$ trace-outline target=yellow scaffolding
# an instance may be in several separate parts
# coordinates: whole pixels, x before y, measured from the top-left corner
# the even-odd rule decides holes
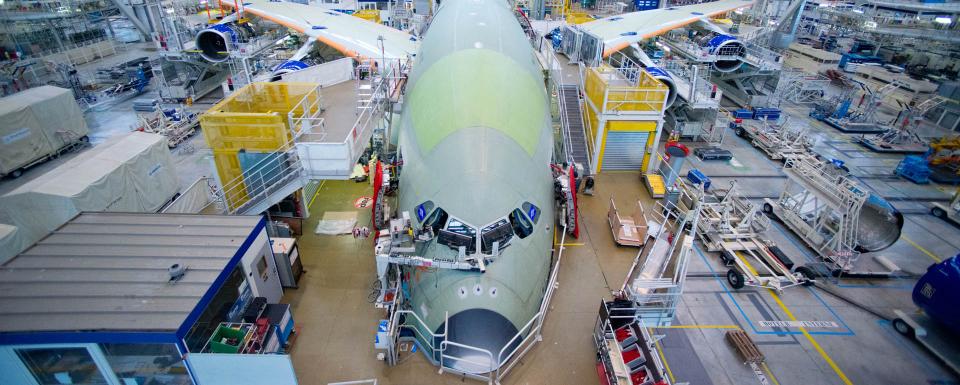
[[[296,121],[304,116],[313,116],[319,113],[320,106],[318,85],[309,83],[274,83],[252,83],[238,90],[212,107],[200,116],[200,124],[206,141],[213,153],[218,176],[225,190],[225,197],[230,209],[237,208],[248,200],[245,188],[227,188],[242,183],[243,172],[238,156],[238,151],[269,153],[284,149],[292,142],[299,128]]]
[[[607,137],[610,132],[650,132],[646,145],[647,150],[655,145],[657,138],[656,133],[662,121],[663,113],[669,90],[664,84],[642,69],[638,68],[615,68],[603,63],[600,67],[588,68],[585,73],[584,88],[587,104],[584,110],[588,148],[591,154],[597,154],[594,164],[595,173],[602,170]],[[646,171],[650,161],[650,152],[646,150],[640,171]]]

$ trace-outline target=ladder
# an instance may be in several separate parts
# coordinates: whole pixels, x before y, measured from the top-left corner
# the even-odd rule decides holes
[[[580,89],[578,85],[574,84],[564,84],[560,86],[560,96],[563,109],[562,113],[565,122],[564,133],[569,143],[570,154],[567,154],[568,158],[572,158],[573,162],[581,164],[586,172],[590,172],[590,155],[587,146],[587,141],[580,100],[579,95]]]

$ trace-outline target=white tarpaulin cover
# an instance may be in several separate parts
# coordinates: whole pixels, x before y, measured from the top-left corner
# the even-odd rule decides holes
[[[70,90],[51,86],[43,86],[26,90],[0,99],[0,174],[6,174],[48,155],[81,138],[88,135],[88,129],[82,113]]]
[[[319,83],[322,87],[326,87],[341,83],[352,79],[354,70],[352,58],[343,58],[333,61],[320,64],[301,70],[281,75],[282,81],[287,82],[308,82]]]
[[[112,138],[14,190],[0,198],[0,223],[17,226],[17,230],[11,238],[0,238],[0,261],[4,261],[23,251],[82,211],[145,212],[156,212],[178,192],[178,181],[166,138],[160,135],[136,132]]]

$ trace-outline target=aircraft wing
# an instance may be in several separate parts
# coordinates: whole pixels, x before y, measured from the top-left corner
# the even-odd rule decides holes
[[[628,13],[599,19],[578,25],[579,29],[595,36],[604,42],[604,49],[603,56],[606,57],[632,44],[703,19],[753,5],[756,0],[722,0],[708,3]]]
[[[244,0],[240,7],[243,13],[257,16],[305,34],[339,51],[348,57],[385,58],[401,58],[417,53],[419,42],[417,38],[405,32],[343,13],[304,4],[266,0]],[[225,1],[221,5],[234,7],[233,2]],[[378,38],[383,37],[382,51]]]

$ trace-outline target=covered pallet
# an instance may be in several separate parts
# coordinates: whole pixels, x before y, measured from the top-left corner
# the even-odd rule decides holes
[[[88,129],[83,114],[70,90],[51,86],[43,86],[34,88],[0,99],[0,175],[10,174],[57,153],[88,136]]]
[[[167,138],[154,134],[134,132],[123,136],[112,138],[88,151],[83,152],[70,161],[21,186],[0,198],[0,223],[16,226],[16,231],[7,231],[11,235],[0,238],[0,263],[24,250],[83,211],[142,212],[157,212],[178,192],[178,181],[172,157],[167,146]]]

